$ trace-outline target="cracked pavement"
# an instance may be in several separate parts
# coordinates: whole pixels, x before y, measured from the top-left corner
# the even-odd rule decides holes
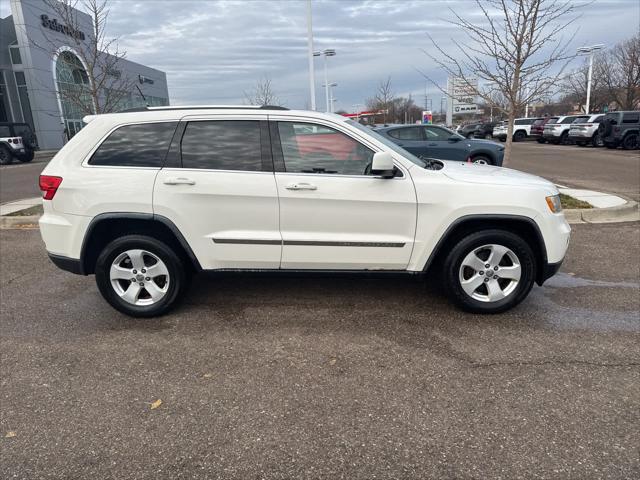
[[[186,301],[172,314],[156,320],[132,320],[112,310],[100,297],[92,277],[79,277],[58,270],[48,261],[37,230],[0,230],[0,478],[267,478],[371,479],[376,478],[541,478],[612,479],[640,478],[640,224],[635,224],[575,225],[569,255],[560,273],[543,288],[537,287],[519,308],[498,316],[474,316],[457,311],[438,293],[438,285],[407,279],[271,277],[197,277]]]

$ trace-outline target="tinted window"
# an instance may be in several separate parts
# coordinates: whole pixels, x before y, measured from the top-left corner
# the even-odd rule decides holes
[[[111,133],[95,152],[89,161],[91,165],[149,167],[162,167],[166,154],[176,126],[176,122],[163,122],[122,126]]]
[[[286,172],[329,174],[356,175],[364,175],[368,173],[374,152],[350,137],[331,128],[310,124],[300,124],[289,122],[278,122],[278,128]]]
[[[604,121],[604,116],[599,116],[592,120],[592,123],[602,123],[603,119]]]
[[[573,122],[576,118],[575,116],[565,117],[561,122],[558,123],[565,124],[569,124]]]
[[[631,112],[633,113],[627,113],[623,114],[623,118],[622,122],[625,123],[636,123],[640,122],[640,114],[635,112]]]
[[[583,123],[588,121],[590,117],[588,116],[581,116],[579,117],[575,117],[572,123]]]
[[[402,140],[406,140],[419,141],[423,140],[420,127],[411,127],[407,128],[403,128],[391,130],[388,132],[391,137]]]
[[[262,171],[260,128],[258,121],[233,120],[220,120],[218,121],[207,121],[189,122],[182,139],[181,147],[183,168],[254,171]]]
[[[453,133],[439,127],[424,127],[425,133],[428,141],[447,141],[453,134]]]
[[[9,127],[7,126],[0,126],[0,137],[9,137],[11,136]]]

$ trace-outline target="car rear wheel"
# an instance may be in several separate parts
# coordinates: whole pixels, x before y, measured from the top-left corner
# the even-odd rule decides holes
[[[566,131],[561,134],[558,144],[565,145],[569,144],[568,133]]]
[[[475,313],[498,313],[503,312],[517,305],[527,296],[533,285],[536,270],[535,257],[527,242],[519,236],[507,231],[499,230],[485,230],[469,235],[460,241],[448,254],[444,263],[445,288],[450,299],[462,309]]]
[[[513,140],[516,142],[523,141],[526,137],[527,136],[525,132],[520,130],[520,131],[515,132],[513,136]]]
[[[492,139],[492,134],[488,133],[485,133],[484,135],[484,139]]]
[[[538,143],[542,144],[546,143],[547,140],[543,138],[538,138],[537,141]]]
[[[185,268],[176,253],[164,243],[154,238],[141,235],[128,235],[110,242],[101,252],[96,263],[95,273],[97,285],[101,293],[110,305],[121,312],[134,317],[152,317],[166,313],[176,302],[186,286]]]
[[[32,161],[34,157],[34,151],[30,150],[29,150],[22,156],[18,157],[18,160],[23,163],[27,163]]]
[[[12,163],[13,159],[13,157],[11,153],[7,147],[3,145],[0,145],[0,165],[7,165]]]
[[[622,147],[626,150],[630,150],[637,149],[638,147],[638,134],[632,133],[631,134],[627,134],[624,138],[622,142]]]
[[[604,143],[602,139],[602,137],[599,131],[596,131],[592,137],[591,142],[592,146],[595,147],[603,147]]]

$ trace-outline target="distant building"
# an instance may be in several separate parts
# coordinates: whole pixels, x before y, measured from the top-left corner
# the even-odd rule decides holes
[[[54,149],[62,146],[66,137],[72,137],[82,126],[82,114],[78,106],[62,98],[57,92],[66,89],[83,89],[89,83],[86,69],[74,47],[76,40],[84,41],[92,30],[91,16],[77,10],[79,28],[75,29],[63,23],[43,0],[11,0],[11,15],[0,20],[0,122],[25,122],[31,125],[37,136],[41,149]],[[126,60],[120,60],[114,75],[124,75],[135,80],[140,92],[134,87],[132,91],[125,94],[119,106],[123,109],[146,105],[157,106],[170,104],[165,72]],[[48,45],[46,49],[37,46]]]

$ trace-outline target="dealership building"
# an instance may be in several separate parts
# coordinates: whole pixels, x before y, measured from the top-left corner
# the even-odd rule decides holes
[[[0,19],[0,122],[24,122],[30,124],[36,135],[41,149],[58,149],[82,127],[82,117],[94,110],[92,96],[87,94],[92,76],[87,74],[87,67],[78,50],[88,46],[93,29],[91,16],[73,9],[73,25],[66,24],[55,9],[42,0],[10,0],[10,15]],[[103,88],[97,96],[117,99],[117,106],[110,108],[114,111],[148,105],[152,106],[169,105],[169,98],[165,72],[124,59],[109,63],[103,60],[95,63],[102,70],[93,77],[105,79],[104,85],[127,85],[126,91],[120,89],[115,96]],[[107,71],[103,65],[111,65]]]

